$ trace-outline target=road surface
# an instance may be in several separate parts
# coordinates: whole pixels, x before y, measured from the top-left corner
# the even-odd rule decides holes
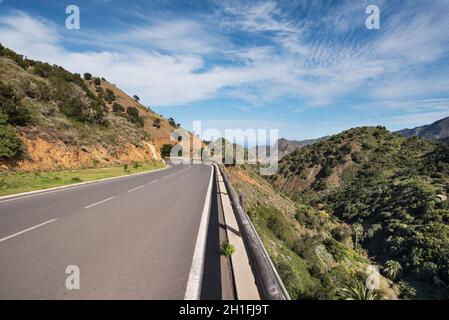
[[[0,201],[0,299],[184,299],[197,240],[198,232],[212,173],[212,166],[187,164],[172,166],[165,170],[138,175],[25,197]],[[66,269],[71,264],[80,269],[80,290],[67,290],[66,285]]]

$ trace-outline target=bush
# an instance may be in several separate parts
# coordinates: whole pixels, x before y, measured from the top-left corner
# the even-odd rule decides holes
[[[159,119],[155,119],[153,123],[153,126],[157,128],[160,128],[161,126],[161,120]]]
[[[116,97],[113,91],[109,89],[106,89],[104,96],[105,101],[109,102],[110,103],[116,99]]]
[[[0,159],[16,159],[20,157],[23,151],[23,147],[22,143],[18,137],[14,128],[7,124],[7,116],[0,112]]]
[[[125,110],[125,108],[121,105],[117,103],[114,103],[112,109],[113,107],[113,112],[118,113],[124,112]]]
[[[169,124],[173,127],[177,127],[177,125],[174,119],[173,118],[169,118],[168,120]]]
[[[133,97],[135,101],[140,101],[140,100],[139,96],[135,95]]]
[[[90,80],[92,79],[92,74],[88,73],[84,73],[84,79],[89,81]]]
[[[231,244],[230,244],[228,240],[224,241],[223,240],[222,247],[222,254],[227,257],[233,256],[232,255],[235,251],[235,247]]]
[[[94,77],[93,83],[98,86],[102,85],[101,84],[101,82],[100,78],[96,77],[95,79]]]
[[[0,112],[7,116],[7,122],[13,125],[23,126],[29,123],[31,118],[29,111],[25,107],[21,105],[17,98],[15,96],[13,91],[11,87],[4,84],[0,81]]]
[[[132,164],[134,169],[138,169],[141,165],[139,162],[135,161],[134,160]]]
[[[51,76],[52,72],[52,66],[51,66],[47,63],[43,63],[39,62],[35,64],[33,68],[33,73],[39,76],[44,78],[48,78]]]
[[[137,108],[131,106],[127,108],[127,113],[128,117],[127,117],[129,121],[138,125],[142,127],[144,126],[144,122],[143,118],[139,116],[139,112]]]

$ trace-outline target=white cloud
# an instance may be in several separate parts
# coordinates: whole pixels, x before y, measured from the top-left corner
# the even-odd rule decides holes
[[[368,97],[375,101],[398,100],[413,96],[418,97],[435,96],[447,92],[449,81],[444,69],[429,74],[428,67],[449,53],[448,7],[431,1],[428,10],[416,12],[410,21],[408,7],[388,14],[394,17],[382,26],[382,30],[363,38],[355,39],[353,33],[358,17],[364,18],[363,5],[345,2],[339,10],[324,13],[317,25],[336,31],[325,37],[319,33],[311,40],[306,37],[317,30],[314,21],[290,20],[285,12],[273,1],[246,4],[224,3],[213,15],[200,20],[179,19],[155,20],[146,24],[127,28],[120,32],[64,34],[64,39],[52,22],[31,17],[23,13],[0,17],[0,42],[11,48],[32,58],[59,64],[74,72],[91,72],[105,77],[131,94],[137,93],[145,103],[160,106],[180,105],[225,96],[242,99],[254,105],[268,104],[281,98],[290,98],[302,100],[304,107],[334,104],[339,98]],[[234,45],[229,35],[233,32],[250,35],[264,34],[264,44]],[[75,53],[64,48],[65,41],[78,42],[103,49]],[[331,36],[343,37],[336,42]],[[351,21],[350,26],[341,23]],[[383,5],[388,8],[388,1]]]

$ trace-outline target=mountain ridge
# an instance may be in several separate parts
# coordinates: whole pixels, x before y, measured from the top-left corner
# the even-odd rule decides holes
[[[406,137],[410,137],[417,136],[424,139],[429,140],[443,140],[447,141],[449,137],[449,117],[447,117],[436,121],[431,124],[426,125],[417,127],[410,129],[403,129],[396,132]]]

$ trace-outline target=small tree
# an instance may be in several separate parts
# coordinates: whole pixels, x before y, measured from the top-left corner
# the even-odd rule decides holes
[[[100,86],[101,84],[101,79],[97,77],[93,79],[93,81],[95,85]]]
[[[135,95],[133,97],[135,101],[140,101],[140,100],[139,96]]]
[[[84,73],[84,79],[89,81],[90,80],[92,79],[92,74],[88,73]]]

